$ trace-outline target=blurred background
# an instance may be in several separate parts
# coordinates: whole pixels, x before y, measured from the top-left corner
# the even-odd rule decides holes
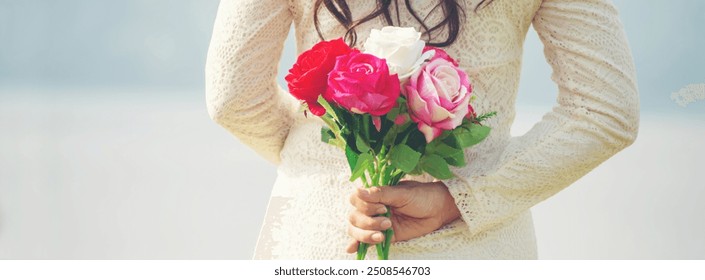
[[[0,259],[251,259],[276,172],[274,168],[209,119],[204,102],[204,63],[218,0],[130,0],[116,1],[94,0],[0,0]],[[705,33],[702,22],[705,17],[705,2],[697,0],[661,1],[616,1],[631,44],[638,73],[641,98],[642,120],[638,141],[565,190],[533,209],[541,259],[705,259],[705,171],[705,51]],[[555,104],[556,90],[536,34],[531,30],[527,37],[514,134],[522,135]],[[296,53],[291,35],[280,66],[280,83],[284,71],[293,63]]]

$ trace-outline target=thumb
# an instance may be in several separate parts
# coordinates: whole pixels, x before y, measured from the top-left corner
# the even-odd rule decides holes
[[[364,201],[371,203],[378,203],[397,208],[405,206],[410,201],[411,195],[411,190],[401,185],[399,186],[373,187],[366,189],[358,189],[358,196]]]

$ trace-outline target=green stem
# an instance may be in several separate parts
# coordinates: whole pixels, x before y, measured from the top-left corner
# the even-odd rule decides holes
[[[389,171],[387,170],[392,169],[385,163],[382,167],[380,173],[381,173],[380,180],[380,185],[390,185],[389,182]]]
[[[373,176],[372,178],[372,182],[373,186],[378,186],[376,187],[382,186],[379,181],[380,176],[380,172],[377,170],[380,168],[376,167],[375,166],[375,171]]]
[[[376,244],[376,248],[377,252],[378,260],[384,260],[384,258],[383,258],[385,254],[386,248],[384,247],[384,243],[385,242]]]
[[[369,185],[368,180],[366,175],[363,171],[362,175],[362,179],[363,185],[365,188],[369,188],[370,187],[370,183]]]
[[[374,155],[376,160],[373,169],[373,174],[370,174],[370,180],[368,183],[368,177],[363,173],[363,183],[367,189],[371,186],[392,186],[397,185],[401,178],[405,175],[404,172],[390,166],[388,164],[386,149],[383,147],[378,155]],[[383,232],[385,236],[384,241],[375,245],[379,261],[380,260],[388,260],[391,246],[391,240],[394,234],[393,228],[389,228]],[[358,247],[357,260],[364,260],[370,244],[364,243],[360,243]],[[380,215],[391,219],[391,208],[387,205],[387,213]]]
[[[383,255],[380,259],[387,260],[389,259],[389,253],[391,246],[391,240],[394,234],[393,228],[388,228],[390,229],[385,230],[385,238],[383,248],[384,248]],[[394,169],[389,172],[392,173],[396,173],[396,175],[391,177],[389,182],[389,186],[393,186],[398,184],[398,183],[405,174],[401,171]],[[384,216],[391,219],[391,208],[387,205],[387,211]]]
[[[392,170],[388,176],[390,177],[390,182],[394,184],[394,185],[398,184],[398,180],[394,180],[398,177],[398,174],[403,173],[402,171],[394,169],[395,170]]]
[[[332,131],[335,136],[335,140],[336,146],[340,147],[344,149],[344,145],[345,143],[343,137],[342,139],[341,129],[337,122],[336,118],[334,114],[327,114],[321,117],[321,118],[328,127]]]
[[[387,182],[383,181],[383,177],[384,172],[383,171],[387,164],[380,159],[384,158],[384,148],[382,148],[379,153],[375,159],[375,175],[373,184],[377,186],[386,186]],[[378,259],[384,260],[385,253],[387,249],[385,242],[380,243],[376,244]]]
[[[357,253],[357,260],[364,260],[366,255],[367,250],[369,246],[369,244],[365,243],[359,243]]]
[[[384,243],[383,260],[388,260],[389,258],[389,251],[391,247],[391,240],[394,234],[393,228],[390,227],[389,229],[385,230],[385,238]],[[388,218],[391,218],[391,209],[388,205],[387,207],[387,211],[384,215]]]
[[[369,246],[370,244],[360,242],[358,245],[357,256],[357,260],[364,260]],[[370,187],[367,176],[363,172],[362,179],[363,185],[366,189]]]

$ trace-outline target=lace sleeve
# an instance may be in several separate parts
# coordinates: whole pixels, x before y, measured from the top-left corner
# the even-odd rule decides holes
[[[276,164],[280,160],[279,155],[290,128],[296,103],[282,94],[283,90],[275,83],[279,59],[292,21],[288,0],[222,0],[219,6],[208,52],[206,67],[206,96],[209,115],[212,119],[268,160]]]
[[[499,166],[486,174],[469,174],[469,169],[461,168],[454,170],[456,178],[443,181],[448,187],[470,231],[476,234],[517,215],[558,192],[571,184],[619,151],[630,145],[636,139],[639,117],[639,104],[635,72],[631,55],[616,9],[608,0],[545,0],[533,18],[533,25],[545,47],[545,57],[553,69],[552,79],[558,86],[557,106],[523,136],[512,138],[502,155]]]

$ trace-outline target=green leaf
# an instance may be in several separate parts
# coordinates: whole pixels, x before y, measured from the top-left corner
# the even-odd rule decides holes
[[[418,165],[411,171],[406,174],[415,175],[421,175],[423,174],[423,170],[420,164],[416,164]]]
[[[396,128],[392,128],[391,130],[390,128],[384,136],[382,143],[387,146],[390,146],[394,144],[393,142],[395,139],[398,133],[397,129]]]
[[[416,166],[421,158],[421,154],[410,147],[404,144],[400,144],[393,147],[390,152],[390,156],[391,164],[398,169],[406,173],[411,172]]]
[[[464,156],[463,150],[455,148],[441,142],[434,146],[434,154],[438,155],[443,158],[449,164],[455,166],[461,167],[466,165],[465,158],[465,154]]]
[[[420,165],[423,169],[426,172],[432,176],[438,179],[449,179],[453,177],[453,175],[450,170],[448,165],[444,159],[437,155],[433,154],[428,154],[421,157]]]
[[[450,136],[442,140],[443,143],[450,146],[451,147],[459,149],[463,149],[462,148],[460,144],[455,136],[455,130],[457,130],[460,128],[456,128]]]
[[[385,116],[387,120],[394,122],[396,118],[400,113],[400,108],[398,107],[393,107]]]
[[[366,114],[364,115],[357,115],[357,119],[358,118],[360,123],[360,127],[359,128],[362,135],[361,136],[366,140],[365,143],[370,139],[370,131],[372,126],[371,116]],[[369,143],[367,146],[368,146],[369,149]]]
[[[355,142],[357,150],[361,153],[365,153],[369,151],[370,149],[370,147],[360,135],[361,134],[356,134],[356,140]]]
[[[482,122],[488,119],[497,115],[497,112],[492,112],[484,114],[477,116],[474,120],[474,122]]]
[[[456,128],[453,132],[455,136],[458,145],[462,148],[467,148],[477,144],[484,140],[489,134],[491,129],[489,127],[471,123],[468,128],[463,126]]]
[[[466,165],[465,157],[463,153],[459,154],[458,156],[458,154],[452,155],[454,156],[444,158],[446,162],[450,165],[458,167],[462,167]]]
[[[359,178],[364,174],[365,170],[369,169],[372,164],[374,160],[373,156],[368,153],[361,153],[357,159],[355,166],[352,171],[351,174],[350,180],[351,182]]]
[[[349,145],[346,145],[345,149],[345,153],[351,172],[353,171],[355,167],[359,156],[358,155]]]
[[[431,153],[436,154],[442,157],[447,157],[453,154],[458,152],[462,152],[462,150],[455,148],[441,142],[439,142],[432,145],[427,146],[427,153]]]
[[[348,111],[344,110],[341,110],[337,112],[340,121],[342,125],[342,127],[345,127],[348,132],[351,132],[356,130],[356,125],[355,118]]]
[[[326,127],[322,127],[321,130],[321,141],[325,143],[331,144],[330,142],[336,139],[336,137],[333,131],[330,129]]]
[[[405,140],[401,143],[405,143],[414,150],[423,154],[425,150],[427,144],[424,135],[417,129],[410,129],[411,131],[407,136]]]
[[[407,112],[408,105],[406,104],[408,103],[406,97],[403,96],[403,95],[399,95],[401,96],[397,99],[397,108],[400,108],[400,112]]]
[[[401,94],[397,100],[397,105],[390,110],[386,115],[385,117],[390,121],[394,122],[397,116],[401,114],[405,114],[408,110],[407,109],[407,103],[405,97],[404,98]]]

